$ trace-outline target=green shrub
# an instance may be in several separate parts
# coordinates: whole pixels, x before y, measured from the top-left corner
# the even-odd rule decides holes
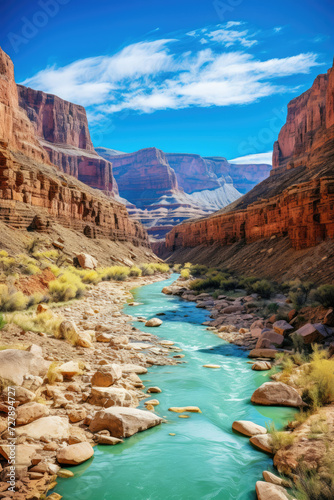
[[[295,485],[291,493],[293,497],[299,500],[333,500],[334,482],[334,454],[332,449],[328,452],[327,452],[321,465],[321,470],[308,469],[301,463],[297,471],[297,478],[295,482]]]
[[[64,270],[57,278],[57,279],[50,282],[48,286],[51,299],[55,302],[65,302],[73,299],[82,297],[85,290],[85,286],[82,282],[79,276],[68,270]]]
[[[130,268],[123,266],[112,266],[108,268],[101,271],[102,275],[102,280],[105,281],[109,281],[113,280],[118,281],[124,281],[130,274]]]
[[[142,264],[138,267],[140,267],[143,276],[150,276],[154,275],[154,269],[148,264]]]
[[[24,310],[28,306],[29,298],[24,295],[21,291],[18,291],[14,288],[10,288],[6,285],[2,284],[0,286],[0,311],[5,312]]]
[[[50,311],[46,311],[38,314],[29,312],[23,313],[14,313],[6,316],[7,322],[16,324],[26,331],[41,332],[51,334],[57,336],[59,331],[59,327],[64,318],[60,316],[54,314]]]
[[[274,302],[267,305],[267,310],[268,314],[276,314],[278,312],[279,306],[277,303]]]
[[[328,285],[323,285],[317,288],[313,295],[314,299],[318,302],[325,307],[334,307],[334,285],[330,285],[326,284]]]
[[[6,324],[6,323],[5,319],[4,319],[2,314],[0,312],[0,331]]]
[[[239,284],[239,283],[238,279],[234,278],[230,278],[230,279],[223,278],[220,282],[220,288],[224,290],[225,291],[233,290],[237,288]]]
[[[221,281],[219,277],[212,277],[214,278],[198,279],[195,280],[190,283],[190,289],[196,291],[198,291],[210,289],[219,289],[220,287],[220,283]]]
[[[258,294],[259,295],[263,298],[270,298],[271,296],[274,292],[274,287],[272,283],[265,279],[254,282],[252,285],[251,284],[253,292]]]
[[[281,449],[292,445],[294,440],[294,437],[292,433],[283,431],[278,431],[276,428],[274,423],[273,422],[268,426],[267,427],[268,433],[270,433],[272,440],[272,445],[274,453],[275,453]]]
[[[182,269],[180,274],[182,279],[186,280],[190,278],[190,273],[189,269]]]
[[[207,275],[206,274],[208,270],[207,266],[197,264],[192,266],[191,265],[190,271],[192,275],[192,276],[196,277],[201,276]]]
[[[328,352],[320,349],[315,344],[313,353],[310,357],[311,361],[307,367],[307,371],[303,373],[300,379],[300,385],[304,388],[303,393],[303,398],[305,402],[309,404],[311,408],[315,409],[324,405],[334,402],[334,359],[328,359]]]

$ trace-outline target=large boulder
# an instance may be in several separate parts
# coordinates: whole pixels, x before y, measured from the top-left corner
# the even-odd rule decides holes
[[[5,384],[6,380],[10,385],[22,385],[25,375],[31,375],[44,377],[48,370],[50,363],[46,361],[40,356],[36,356],[34,353],[19,349],[7,349],[0,352],[0,378]]]
[[[270,483],[263,481],[256,481],[256,492],[258,500],[288,500],[289,496],[284,488],[280,486]]]
[[[57,453],[57,459],[58,463],[62,464],[71,465],[77,465],[82,463],[88,460],[94,455],[94,451],[92,446],[87,442],[80,442],[82,443],[73,444],[60,449]]]
[[[296,331],[294,334],[300,336],[305,344],[310,344],[324,339],[332,333],[329,328],[319,323],[313,324],[308,323],[303,326]]]
[[[232,425],[232,429],[246,436],[250,437],[261,434],[267,434],[267,429],[264,427],[249,421],[239,420],[241,421],[234,421]]]
[[[268,349],[263,348],[259,349],[254,349],[250,351],[248,357],[253,358],[267,358],[274,359],[278,351],[275,349]]]
[[[120,365],[114,364],[102,365],[94,374],[91,380],[92,386],[103,387],[108,387],[114,384],[118,380],[122,377],[122,369]]]
[[[22,466],[29,467],[32,463],[32,459],[37,452],[40,448],[40,445],[30,444],[15,444],[15,466]],[[6,444],[0,444],[0,454],[7,460],[9,460],[12,451],[10,445]]]
[[[71,379],[75,376],[81,373],[81,369],[78,362],[74,361],[70,361],[61,365],[57,370],[64,378],[65,379]]]
[[[284,339],[283,335],[281,335],[272,330],[265,330],[261,335],[258,340],[256,344],[256,349],[267,348],[275,348],[276,346],[280,346],[283,343]]]
[[[60,338],[67,340],[71,344],[75,346],[79,346],[87,348],[92,348],[93,346],[91,341],[91,337],[88,332],[83,331],[79,331],[77,327],[73,321],[65,320],[60,324],[59,330]]]
[[[18,407],[16,411],[16,425],[19,426],[28,424],[40,418],[45,417],[49,415],[49,410],[47,406],[36,402],[29,402]]]
[[[153,318],[147,321],[146,320],[145,326],[148,327],[156,327],[160,326],[163,322],[158,318]]]
[[[272,439],[271,435],[269,434],[261,434],[250,437],[250,443],[259,450],[269,454],[273,454]]]
[[[139,365],[131,364],[125,364],[120,368],[122,368],[122,372],[125,374],[134,373],[138,375],[141,374],[146,374],[147,372],[147,368],[144,367]]]
[[[281,382],[266,382],[256,389],[251,398],[252,403],[262,405],[271,406],[281,406],[300,407],[305,405],[302,399],[297,390],[290,386]]]
[[[89,429],[92,432],[97,432],[101,430],[109,430],[112,436],[118,438],[129,437],[136,433],[161,424],[162,419],[153,413],[135,408],[114,407],[112,408],[104,409],[96,413],[90,424]]]
[[[256,361],[252,366],[252,370],[261,371],[263,371],[270,370],[272,367],[271,363],[267,361]]]
[[[16,437],[22,436],[24,435],[30,438],[39,440],[41,437],[48,438],[54,440],[58,439],[61,440],[67,440],[69,437],[70,425],[67,417],[53,416],[48,416],[40,418],[26,425],[16,428]]]
[[[133,400],[131,395],[126,389],[113,387],[92,387],[91,392],[89,399],[89,403],[93,405],[102,406],[106,408],[113,406],[118,406],[127,407],[131,406]]]
[[[98,265],[98,261],[93,257],[91,255],[84,253],[80,253],[82,254],[77,255],[77,260],[80,266],[84,269],[96,269]]]

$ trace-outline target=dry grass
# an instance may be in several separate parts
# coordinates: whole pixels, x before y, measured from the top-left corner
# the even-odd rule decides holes
[[[279,431],[276,428],[274,423],[272,423],[268,426],[267,427],[268,433],[270,433],[272,440],[272,445],[274,453],[275,453],[282,448],[285,448],[292,445],[294,441],[294,437],[292,433],[291,432]]]
[[[64,318],[58,315],[53,314],[51,311],[47,311],[39,314],[33,313],[15,313],[6,315],[6,320],[8,323],[12,323],[16,324],[26,331],[41,332],[56,336],[59,331],[59,327]]]

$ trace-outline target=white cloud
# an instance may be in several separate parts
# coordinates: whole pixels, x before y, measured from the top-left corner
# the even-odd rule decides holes
[[[230,163],[235,164],[267,164],[272,165],[272,151],[268,151],[270,152],[256,154],[252,154],[229,160]]]
[[[234,21],[222,25],[195,30],[178,39],[162,39],[151,41],[144,41],[129,45],[113,55],[92,57],[77,61],[63,67],[48,67],[22,83],[88,107],[88,111],[92,121],[99,121],[106,115],[126,110],[148,113],[165,109],[178,109],[193,106],[199,107],[241,105],[251,103],[266,96],[292,90],[282,82],[282,77],[306,73],[319,64],[315,53],[299,54],[291,57],[259,59],[249,51],[256,42],[250,32],[244,28],[244,24]],[[230,48],[237,45],[236,49]]]

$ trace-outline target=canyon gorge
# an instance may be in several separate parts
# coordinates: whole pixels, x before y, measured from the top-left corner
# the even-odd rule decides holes
[[[224,263],[242,271],[248,270],[272,277],[280,271],[280,280],[284,275],[293,276],[300,272],[303,276],[315,279],[330,279],[333,262],[334,214],[334,173],[333,169],[334,155],[334,70],[332,66],[326,74],[318,76],[310,89],[289,103],[287,119],[274,146],[272,170],[270,176],[234,203],[210,216],[182,223],[166,235],[166,244],[155,247],[161,256],[184,261],[207,262],[212,257],[214,264]],[[297,264],[297,260],[307,262],[302,268]]]

